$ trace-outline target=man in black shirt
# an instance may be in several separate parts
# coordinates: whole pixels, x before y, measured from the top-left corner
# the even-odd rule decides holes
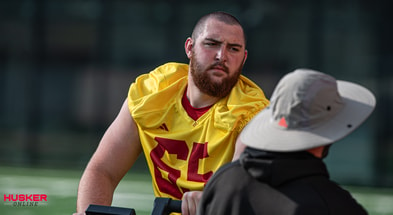
[[[241,215],[256,214],[279,215],[318,214],[347,215],[351,214],[362,215],[367,213],[361,205],[356,202],[349,193],[330,179],[326,166],[322,160],[327,154],[330,145],[353,131],[366,120],[373,110],[376,102],[373,94],[364,87],[350,82],[340,81],[324,73],[306,69],[299,69],[283,77],[274,90],[269,107],[263,110],[249,122],[240,135],[240,141],[246,146],[238,160],[222,167],[213,176],[205,187],[198,211],[198,215]]]

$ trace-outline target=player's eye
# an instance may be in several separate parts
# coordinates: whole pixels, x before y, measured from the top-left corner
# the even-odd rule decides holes
[[[215,46],[218,44],[214,42],[205,42],[205,45],[208,46]]]
[[[240,48],[236,47],[231,47],[230,50],[235,52],[239,52],[240,50]]]

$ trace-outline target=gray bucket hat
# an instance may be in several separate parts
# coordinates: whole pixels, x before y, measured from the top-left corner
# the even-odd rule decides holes
[[[376,102],[374,95],[367,89],[357,84],[338,80],[326,74],[320,72],[307,69],[299,69],[284,76],[279,82],[273,92],[270,105],[259,113],[249,122],[240,135],[240,140],[246,145],[251,147],[268,151],[285,152],[299,151],[330,144],[348,135],[364,122],[372,112],[375,106]]]

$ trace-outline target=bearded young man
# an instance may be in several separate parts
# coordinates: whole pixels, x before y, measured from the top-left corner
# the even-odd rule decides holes
[[[237,136],[250,119],[269,104],[262,90],[254,83],[240,74],[247,56],[245,33],[238,20],[231,15],[223,12],[214,12],[201,18],[196,25],[190,38],[185,41],[185,50],[190,65],[178,63],[167,63],[146,74],[141,75],[131,84],[128,96],[116,118],[105,133],[97,149],[86,168],[79,184],[77,206],[77,212],[83,212],[89,204],[111,205],[114,190],[122,178],[133,165],[140,153],[144,153],[152,178],[154,194],[158,197],[169,197],[173,199],[182,199],[182,215],[196,214],[196,209],[204,187],[211,176],[220,166],[231,161],[234,156]]]

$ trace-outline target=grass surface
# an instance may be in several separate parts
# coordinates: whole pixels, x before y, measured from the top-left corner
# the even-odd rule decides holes
[[[60,170],[31,169],[21,168],[10,168],[0,167],[0,190],[1,196],[0,211],[0,215],[70,215],[75,211],[77,187],[82,173],[78,171]],[[154,198],[152,189],[150,176],[145,174],[136,174],[127,174],[121,182],[115,192],[113,203],[114,206],[134,208],[137,215],[149,215],[152,209]],[[368,211],[372,215],[388,215],[393,214],[393,189],[364,187],[345,186],[352,194]],[[4,195],[13,194],[35,194],[47,194],[47,202],[41,203],[37,206],[33,207],[21,206],[17,207],[4,201]]]

